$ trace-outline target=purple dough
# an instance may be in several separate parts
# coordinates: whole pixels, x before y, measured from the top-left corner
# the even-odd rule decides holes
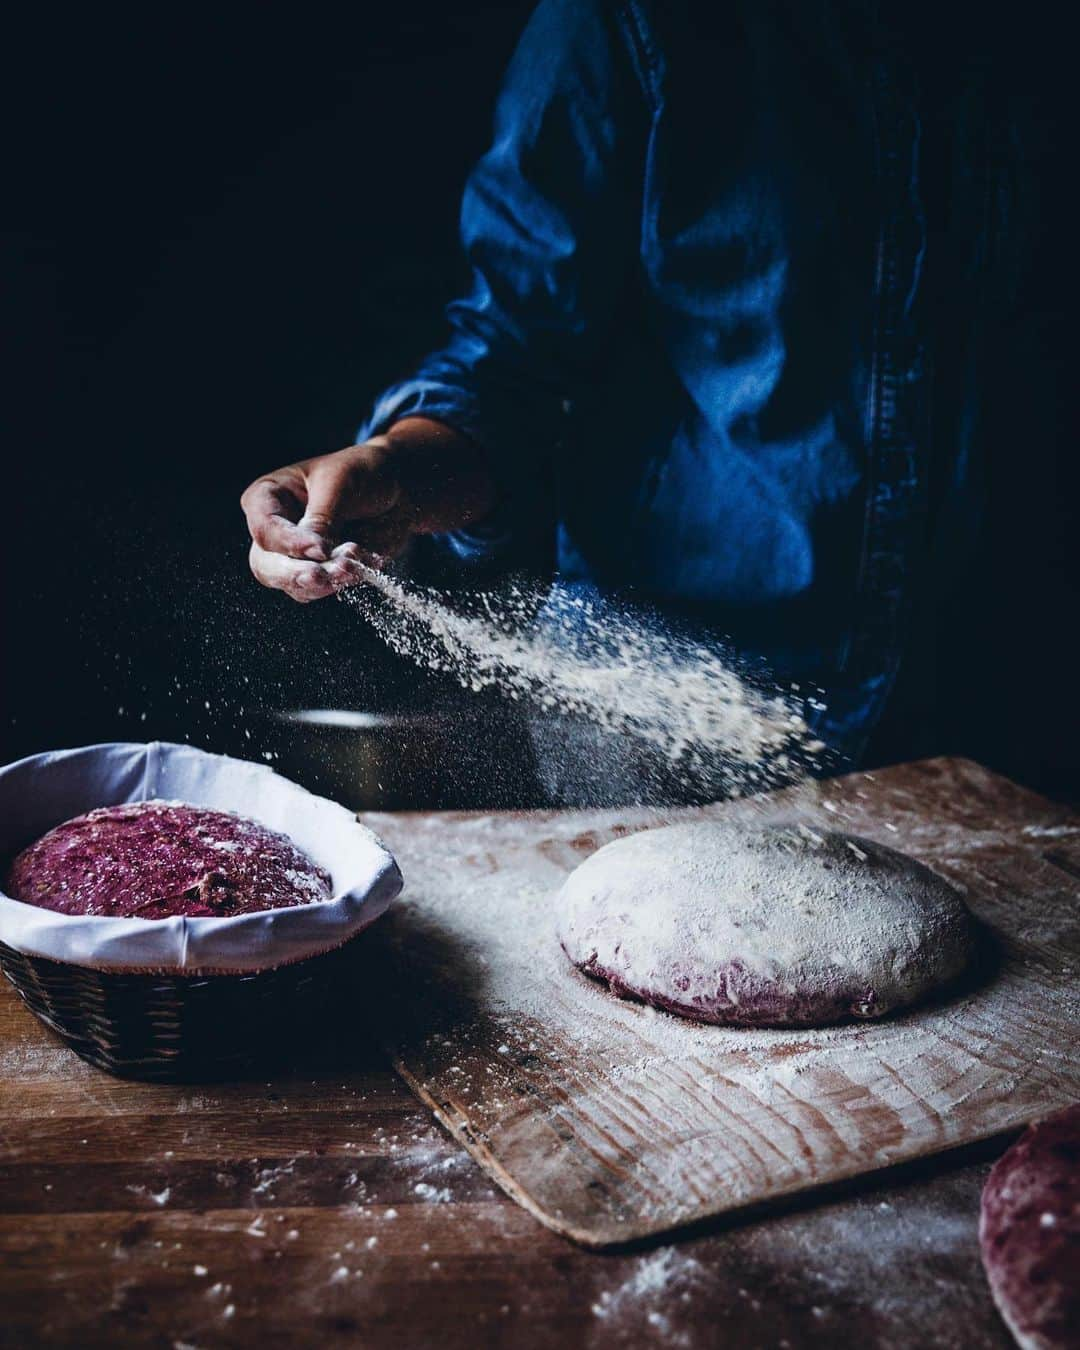
[[[243,816],[176,802],[151,801],[103,807],[61,823],[23,851],[11,862],[4,888],[15,899],[64,914],[161,919],[173,916],[222,917],[306,904],[331,898],[331,878],[286,836]]]
[[[873,1017],[876,1012],[876,992],[865,984],[848,984],[826,975],[804,987],[781,988],[776,981],[761,978],[737,960],[715,968],[716,987],[725,991],[719,1006],[716,994],[688,993],[692,978],[675,969],[673,982],[679,993],[673,996],[653,989],[643,991],[591,957],[578,961],[575,953],[562,944],[567,955],[585,974],[605,984],[619,998],[646,1003],[694,1021],[724,1025],[760,1027],[809,1027],[825,1025],[852,1017]]]
[[[979,1235],[982,1260],[994,1299],[1019,1345],[1044,1350],[1060,1350],[1080,1346],[1080,1107],[1078,1103],[1032,1126],[994,1165],[983,1192]]]
[[[799,825],[753,827],[698,821],[640,831],[600,848],[569,876],[555,899],[558,938],[571,961],[622,997],[633,998],[696,1021],[747,1026],[816,1026],[853,1018],[875,1018],[924,999],[963,973],[971,956],[973,936],[971,916],[953,886],[918,862],[872,841]]]

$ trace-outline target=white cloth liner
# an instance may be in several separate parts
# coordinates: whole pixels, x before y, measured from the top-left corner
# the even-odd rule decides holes
[[[315,795],[261,765],[210,753],[190,746],[153,742],[103,744],[36,755],[0,768],[0,858],[7,859],[60,822],[100,806],[159,798],[237,812],[287,835],[331,874],[333,895],[326,901],[224,918],[178,916],[162,920],[66,915],[19,902],[0,891],[0,941],[22,953],[109,971],[175,971],[189,973],[237,973],[272,968],[336,948],[378,918],[401,890],[402,877],[395,861],[378,839],[343,806]]]

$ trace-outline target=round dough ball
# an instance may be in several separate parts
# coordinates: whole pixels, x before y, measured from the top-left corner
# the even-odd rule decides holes
[[[180,802],[153,800],[101,807],[61,823],[24,850],[12,862],[4,882],[13,899],[69,915],[162,919],[172,917],[224,917],[328,900],[332,893],[331,876],[286,836],[244,816]]]
[[[995,1164],[983,1190],[979,1232],[982,1260],[996,1305],[1020,1346],[1027,1350],[1062,1350],[1080,1345],[1080,1107],[1078,1103],[1032,1126]]]
[[[606,982],[614,992],[702,1022],[759,1026],[817,1026],[853,1017],[872,1018],[921,999],[962,972],[973,950],[972,917],[955,889],[925,866],[893,850],[864,839],[794,826],[751,828],[700,822],[646,830],[600,848],[570,875],[557,897],[558,934],[567,956],[584,972]]]

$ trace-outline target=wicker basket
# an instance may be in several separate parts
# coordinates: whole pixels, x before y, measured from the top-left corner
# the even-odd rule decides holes
[[[388,850],[344,806],[308,793],[263,765],[234,759],[180,744],[123,742],[46,752],[0,767],[0,858],[14,853],[58,823],[97,806],[162,797],[245,814],[287,834],[334,878],[334,896],[324,901],[219,917],[148,919],[64,913],[18,901],[0,891],[0,967],[29,1009],[89,1064],[119,1076],[162,1081],[217,1079],[270,1068],[310,1042],[316,1020],[355,982],[356,938],[378,918],[401,890],[401,874]]]
[[[263,1060],[325,1004],[340,985],[340,975],[351,955],[352,942],[330,952],[258,973],[209,976],[107,972],[23,954],[0,942],[0,966],[29,1009],[84,1060],[116,1076],[155,1081],[204,1081],[233,1076]]]

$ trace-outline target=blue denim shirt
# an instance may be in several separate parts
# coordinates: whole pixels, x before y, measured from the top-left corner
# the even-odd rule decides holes
[[[919,98],[903,37],[856,0],[808,0],[803,4],[542,0],[519,44],[498,105],[494,143],[468,180],[460,228],[473,276],[471,293],[449,306],[449,340],[379,400],[364,437],[411,413],[444,420],[485,446],[503,489],[503,504],[489,522],[446,540],[460,560],[536,566],[550,540],[558,575],[706,623],[789,678],[819,684],[829,705],[820,730],[841,748],[855,754],[882,708],[900,656],[911,575],[925,542],[929,451],[924,301],[925,211],[921,181]],[[958,439],[943,482],[963,459]]]

